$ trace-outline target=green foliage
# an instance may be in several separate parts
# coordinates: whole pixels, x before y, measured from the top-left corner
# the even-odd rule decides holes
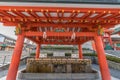
[[[49,46],[45,46],[47,47],[42,47],[42,49],[47,49],[45,50],[49,49],[53,49],[66,50],[78,50],[78,48],[74,47],[76,48],[72,47],[57,47]]]
[[[107,60],[114,61],[112,62],[120,63],[120,58],[118,58],[114,56],[107,55],[106,58],[107,56]]]
[[[71,53],[65,53],[65,56],[71,56]]]
[[[35,53],[30,53],[30,56],[35,56]]]
[[[65,50],[78,50],[78,47],[74,47],[68,46],[65,47],[61,46],[51,46],[47,45],[49,46],[45,46],[40,49],[50,50],[52,49],[55,50],[53,49]],[[81,48],[84,50],[91,50],[88,48]]]
[[[56,49],[69,50],[78,50],[78,48],[76,47],[65,47],[61,46],[63,47],[57,46],[45,46],[40,49]],[[91,50],[88,48],[81,48],[84,50]]]
[[[116,47],[120,47],[120,43],[115,44],[118,46]]]
[[[106,50],[113,50],[112,46],[110,44],[106,44],[105,49]]]
[[[118,63],[120,63],[120,58],[113,56],[110,55],[106,55],[107,60],[112,61]],[[97,58],[97,54],[91,53],[86,53],[82,55],[87,56],[96,56]]]
[[[49,53],[45,52],[47,55],[48,56],[53,56],[53,53]],[[35,56],[35,53],[33,52],[34,53],[30,53],[30,56]],[[44,54],[44,53],[43,52],[43,54]]]
[[[86,56],[97,56],[97,54],[93,53],[86,53],[82,55]]]
[[[48,58],[49,57],[53,56],[53,53],[47,53]]]
[[[6,47],[8,45],[6,44],[0,44],[1,47]]]
[[[88,48],[81,48],[84,50],[91,50]]]

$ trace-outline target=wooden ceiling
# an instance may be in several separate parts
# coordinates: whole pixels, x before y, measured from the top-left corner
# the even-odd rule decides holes
[[[26,6],[28,7],[22,6],[0,6],[0,22],[1,22],[6,26],[16,26],[16,28],[20,28],[22,34],[23,34],[28,38],[33,41],[38,43],[45,44],[51,43],[52,44],[74,44],[82,43],[89,40],[92,40],[94,35],[96,35],[93,33],[96,33],[99,29],[100,28],[105,28],[107,29],[113,27],[115,25],[120,23],[120,9],[104,8],[76,8],[68,7],[70,8],[64,7],[36,7]],[[92,37],[91,35],[92,33]]]

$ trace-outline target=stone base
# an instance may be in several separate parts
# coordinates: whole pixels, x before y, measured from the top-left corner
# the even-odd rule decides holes
[[[90,73],[92,72],[91,61],[92,60],[86,59],[73,59],[59,58],[44,58],[40,59],[36,59],[38,60],[34,59],[28,59],[27,62],[26,69],[26,73],[69,73],[67,72],[74,73]]]
[[[25,70],[23,70],[19,72],[18,75],[18,80],[97,80],[99,77],[99,73],[96,71],[94,69],[92,73],[25,73]]]

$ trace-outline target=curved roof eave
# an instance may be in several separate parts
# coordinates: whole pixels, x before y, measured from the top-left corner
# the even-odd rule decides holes
[[[78,7],[83,8],[120,8],[120,5],[118,4],[93,4],[95,5],[91,4],[87,4],[83,3],[85,4],[81,3],[76,4],[78,3],[73,4],[75,3],[38,3],[24,2],[0,2],[0,6],[40,6],[53,7],[69,7],[80,8]]]

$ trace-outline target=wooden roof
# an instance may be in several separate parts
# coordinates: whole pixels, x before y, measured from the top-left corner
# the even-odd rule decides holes
[[[113,8],[115,9],[109,8],[82,8],[64,7],[43,7],[23,6],[0,6],[0,22],[1,22],[6,26],[17,26],[15,27],[21,30],[20,33],[24,34],[26,37],[35,42],[45,44],[76,44],[80,43],[81,44],[85,42],[85,41],[92,40],[93,38],[93,36],[95,36],[99,29],[105,28],[107,29],[113,27],[115,25],[120,23],[120,9],[118,8]]]

